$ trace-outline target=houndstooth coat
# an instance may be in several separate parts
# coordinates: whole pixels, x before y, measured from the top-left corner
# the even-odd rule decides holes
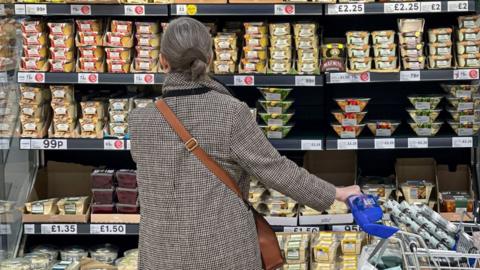
[[[131,138],[131,154],[137,165],[141,217],[139,247],[139,270],[262,270],[261,261],[253,216],[241,200],[206,168],[195,156],[187,151],[181,141],[153,105],[147,108],[134,110],[129,119]],[[249,176],[256,177],[267,186],[288,195],[296,200],[319,210],[327,209],[334,201],[335,187],[311,174],[285,157],[281,156],[272,146],[258,127],[247,105],[231,96],[227,89],[207,77],[197,82],[187,81],[183,74],[174,73],[167,75],[163,90],[165,100],[204,150],[236,179],[245,197],[248,198]]]

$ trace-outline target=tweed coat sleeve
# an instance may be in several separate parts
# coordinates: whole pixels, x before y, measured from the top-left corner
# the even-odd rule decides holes
[[[244,103],[237,103],[239,104],[233,119],[231,134],[231,141],[230,145],[232,154],[237,163],[241,165],[249,174],[255,177],[261,182],[267,186],[289,196],[299,202],[320,211],[327,209],[333,204],[336,193],[335,187],[331,184],[317,177],[287,158],[280,155],[276,149],[272,146],[252,116],[248,106]]]

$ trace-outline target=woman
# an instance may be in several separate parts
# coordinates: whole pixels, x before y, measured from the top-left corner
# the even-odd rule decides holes
[[[242,200],[209,171],[193,154],[189,152],[155,106],[145,108],[133,111],[129,120],[131,136],[131,153],[137,165],[141,216],[139,247],[140,251],[139,270],[262,270],[254,219]],[[231,96],[227,88],[206,76],[212,56],[212,40],[208,30],[202,23],[190,18],[180,18],[171,22],[163,36],[161,44],[161,64],[167,73],[163,87],[164,100],[189,131],[198,141],[200,146],[234,178],[242,190],[244,197],[248,197],[249,177],[256,177],[265,185],[285,194],[302,203],[321,211],[327,208],[337,199],[343,201],[350,195],[359,193],[359,187],[337,188],[309,173],[278,153],[268,141],[258,126],[247,105]]]

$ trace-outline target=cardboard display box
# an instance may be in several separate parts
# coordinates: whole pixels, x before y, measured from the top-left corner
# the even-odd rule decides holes
[[[92,213],[90,219],[91,217],[91,223],[131,223],[136,224],[140,223],[140,214],[94,214]]]
[[[397,180],[397,199],[399,202],[401,196],[405,197],[401,188],[401,184],[408,181],[417,180],[424,180],[434,185],[429,200],[429,205],[432,209],[437,201],[437,185],[436,161],[432,158],[402,158],[396,160],[395,168]]]
[[[65,163],[49,161],[47,167],[40,170],[37,175],[36,181],[28,199],[29,202],[45,199],[54,198],[85,196],[90,196],[91,191],[89,178],[93,167],[70,163]],[[83,215],[46,215],[28,214],[24,212],[22,219],[24,223],[84,223],[88,222],[89,210]]]
[[[469,193],[473,201],[474,196],[472,188],[472,177],[470,169],[468,165],[458,165],[452,170],[449,169],[448,165],[437,165],[438,191],[439,194],[438,199],[438,211],[442,216],[451,221],[461,221],[461,215],[463,211],[458,209],[456,213],[441,212],[441,203],[440,192],[464,192]],[[471,220],[465,216],[465,221]]]
[[[355,184],[357,176],[357,157],[355,151],[312,151],[305,154],[304,163],[304,168],[308,170],[311,173],[337,186],[347,186]],[[305,216],[299,215],[299,225],[310,225],[333,224],[348,224],[353,222],[353,218],[351,214],[337,214],[332,215],[324,214],[325,215],[309,216]]]

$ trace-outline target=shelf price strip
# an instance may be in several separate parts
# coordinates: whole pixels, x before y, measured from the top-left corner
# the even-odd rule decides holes
[[[234,78],[234,86],[254,86],[255,84],[255,77],[251,75],[245,75],[247,76],[241,75],[235,75]]]
[[[398,3],[385,3],[384,6],[384,13],[419,13],[421,10],[421,6],[419,2],[408,2],[402,3],[404,2],[400,2]]]
[[[352,15],[364,14],[365,12],[365,5],[363,4],[329,4],[327,10],[327,14],[336,15],[349,15],[354,14]]]
[[[70,11],[71,15],[75,15],[86,16],[93,14],[91,12],[91,6],[89,5],[71,5],[70,7]]]
[[[310,150],[321,150],[323,149],[322,142],[321,140],[301,140],[301,150],[307,151]]]
[[[452,147],[455,148],[472,148],[473,146],[473,138],[471,137],[452,137]]]
[[[130,16],[145,16],[145,6],[143,5],[125,5],[124,7],[124,11],[125,15]]]
[[[453,79],[456,80],[474,80],[479,79],[479,70],[477,69],[460,69],[458,70],[454,70],[453,75]]]
[[[338,139],[337,142],[337,149],[340,150],[354,150],[358,149],[358,140],[356,139]]]
[[[418,71],[400,71],[400,81],[420,81],[421,79],[421,75],[420,71],[416,70]]]
[[[295,15],[295,5],[291,4],[275,4],[274,7],[274,15]]]
[[[18,79],[18,83],[45,83],[45,73],[29,72],[20,72],[19,71],[17,81]]]
[[[286,232],[300,233],[303,232],[311,232],[309,233],[319,232],[320,230],[320,228],[318,227],[311,227],[301,226],[298,226],[294,227],[284,227],[283,231]]]
[[[77,224],[41,224],[41,234],[77,234]]]
[[[469,5],[468,1],[449,1],[447,11],[450,12],[464,12],[469,10]]]
[[[356,74],[348,73],[340,72],[342,73],[331,73],[330,76],[330,83],[344,83],[365,82],[370,82],[370,74],[369,72],[365,72],[360,74]]]
[[[124,224],[91,224],[90,227],[90,234],[97,234],[116,235],[122,235],[126,234],[126,225]]]
[[[385,138],[383,139],[374,139],[374,148],[377,149],[395,149],[395,139],[391,138]]]
[[[427,148],[429,147],[428,138],[408,138],[408,148]]]
[[[295,86],[315,86],[315,76],[295,76]]]

